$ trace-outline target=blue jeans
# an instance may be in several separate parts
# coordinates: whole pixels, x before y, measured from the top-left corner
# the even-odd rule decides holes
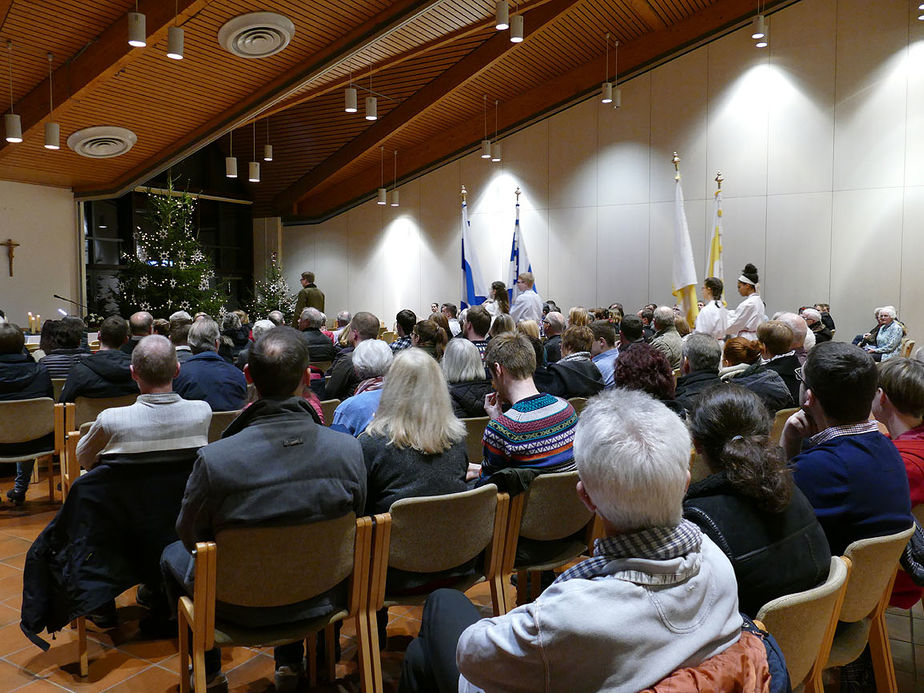
[[[24,494],[28,488],[35,464],[35,459],[24,462],[20,462],[16,463],[16,474],[14,482],[14,492]]]

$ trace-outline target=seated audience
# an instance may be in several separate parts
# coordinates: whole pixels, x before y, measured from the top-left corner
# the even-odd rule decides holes
[[[129,321],[131,336],[128,342],[121,347],[121,350],[130,355],[134,349],[142,338],[153,333],[153,317],[148,311],[140,311],[131,315]]]
[[[324,325],[323,315],[315,308],[309,307],[302,311],[299,322],[299,328],[308,345],[311,362],[332,362],[336,355],[336,351],[331,340],[322,333],[321,329]]]
[[[485,396],[493,390],[492,382],[485,377],[485,369],[477,347],[467,339],[452,339],[448,344],[441,363],[442,372],[449,387],[449,394],[453,412],[458,418],[481,417],[486,416],[484,406]]]
[[[574,470],[572,446],[577,416],[573,408],[566,400],[537,391],[532,377],[536,367],[536,352],[526,336],[510,333],[497,336],[490,341],[485,361],[491,373],[495,392],[486,395],[484,408],[490,419],[484,433],[484,459],[481,465],[470,464],[468,478],[478,478],[480,483],[488,483],[492,474],[507,467],[527,468],[542,473]]]
[[[25,335],[19,327],[9,322],[1,322],[0,327],[0,401],[6,401],[53,397],[53,388],[50,376],[45,366],[36,362],[24,351]],[[54,449],[54,433],[23,443],[0,443],[0,456],[13,457]],[[7,492],[7,498],[19,506],[24,502],[35,462],[34,459],[16,463],[16,474],[13,488]]]
[[[665,356],[644,343],[640,343],[627,350],[622,350],[616,362],[615,377],[616,387],[632,390],[640,390],[659,400],[680,416],[684,417],[684,409],[675,399],[675,382],[671,368]],[[635,316],[626,316],[625,321]]]
[[[720,379],[726,382],[732,382],[747,388],[759,396],[771,413],[796,405],[786,384],[778,373],[767,368],[761,361],[761,351],[759,343],[742,337],[732,337],[726,340],[723,355],[722,367],[719,372]]]
[[[694,332],[710,335],[718,341],[723,340],[726,334],[729,320],[727,308],[722,304],[722,297],[724,286],[722,280],[716,277],[707,277],[704,281],[702,290],[703,306],[699,311],[694,326]]]
[[[832,336],[836,329],[836,326],[832,316],[830,314],[830,305],[823,303],[816,303],[814,308],[820,312],[822,324],[831,332]]]
[[[45,355],[58,347],[55,338],[59,327],[61,323],[57,320],[45,320],[41,325],[39,346],[37,350],[32,352],[32,356],[36,362],[40,362]]]
[[[794,484],[780,449],[769,441],[771,418],[766,408],[754,393],[736,385],[718,385],[707,389],[698,399],[686,419],[697,454],[703,458],[712,475],[689,486],[684,503],[684,516],[696,524],[723,550],[736,571],[740,609],[753,619],[764,604],[780,596],[810,589],[827,579],[831,555],[825,535],[808,500]]]
[[[443,329],[446,335],[447,343],[452,337],[451,331],[447,317],[439,312],[429,314],[428,319]]]
[[[170,340],[174,346],[176,351],[178,362],[182,364],[194,356],[188,344],[188,337],[192,322],[178,325],[171,329]]]
[[[690,336],[683,344],[682,350],[683,360],[681,368],[681,375],[677,378],[675,399],[687,412],[691,410],[697,398],[707,389],[720,381],[718,374],[722,353],[719,343],[711,336],[697,333]]]
[[[368,312],[359,312],[353,317],[348,329],[344,327],[342,335],[349,344],[338,352],[329,372],[330,378],[325,387],[323,399],[338,399],[345,400],[352,395],[360,381],[352,365],[352,352],[356,345],[365,340],[377,338],[380,321],[376,316]]]
[[[225,314],[222,319],[221,336],[230,339],[231,343],[231,360],[234,361],[240,353],[247,345],[249,341],[249,329],[245,329],[237,312],[233,311]]]
[[[462,330],[458,317],[458,308],[456,305],[449,303],[444,303],[441,307],[441,313],[446,319],[448,323],[448,331],[450,339],[461,334]]]
[[[616,329],[608,320],[596,320],[590,325],[593,335],[593,342],[591,348],[592,359],[603,377],[605,389],[613,389],[615,385],[615,364],[620,352],[616,344]]]
[[[285,317],[281,310],[273,310],[268,313],[267,318],[270,321],[276,326],[281,326],[285,324]]]
[[[196,542],[213,540],[223,528],[284,522],[288,524],[310,523],[337,518],[349,513],[362,514],[365,508],[366,476],[361,447],[355,439],[317,424],[312,408],[299,395],[307,381],[309,360],[308,346],[296,330],[278,326],[264,335],[251,349],[246,371],[254,382],[259,399],[247,409],[223,432],[222,439],[201,449],[188,482],[176,528],[181,541],[166,547],[161,560],[169,584],[188,594],[193,594],[193,556]],[[342,583],[320,595],[291,605],[265,608],[243,607],[218,603],[216,613],[219,619],[249,627],[278,625],[327,615],[346,606],[346,585]],[[303,672],[304,645],[302,640],[274,648],[276,691],[296,691]],[[220,650],[216,648],[206,653],[205,667],[208,686],[227,686],[221,667]]]
[[[660,306],[653,311],[653,323],[655,332],[651,341],[651,346],[661,352],[667,359],[672,369],[680,369],[682,357],[682,339],[675,326],[675,317],[673,309],[668,306]]]
[[[424,351],[437,361],[442,359],[443,353],[449,338],[446,330],[431,316],[431,319],[419,321],[415,326],[412,333],[412,345]]]
[[[641,320],[638,316],[632,315],[627,315],[619,323],[619,344],[620,354],[623,354],[638,345],[642,345],[646,344],[643,334],[643,325]]]
[[[655,332],[653,323],[654,319],[654,311],[657,307],[653,304],[649,304],[639,311],[637,315],[641,319],[643,332],[643,337],[646,342],[650,343],[654,336]]]
[[[896,357],[882,364],[878,372],[878,389],[872,402],[872,412],[876,419],[885,426],[904,463],[910,491],[911,508],[924,504],[924,362],[908,358]],[[906,609],[910,608],[920,600],[922,591],[903,570],[899,570],[892,593],[891,605]]]
[[[568,327],[581,326],[588,326],[592,320],[588,310],[582,306],[575,306],[570,309],[567,324]]]
[[[218,353],[220,338],[218,324],[210,318],[205,317],[194,322],[189,331],[188,340],[193,356],[183,364],[173,384],[174,389],[183,399],[207,401],[213,411],[233,411],[243,407],[247,399],[247,383],[243,373],[222,358]]]
[[[565,328],[564,317],[560,312],[554,311],[549,311],[544,318],[543,323],[544,332],[547,338],[544,348],[545,363],[549,364],[557,362],[561,357],[561,335]]]
[[[264,319],[256,321],[251,328],[251,333],[252,341],[249,341],[247,346],[240,352],[235,363],[236,367],[242,371],[249,357],[249,351],[253,344],[264,334],[277,325],[268,319]]]
[[[762,323],[757,328],[757,339],[760,345],[765,365],[768,369],[774,371],[780,375],[789,390],[794,402],[799,400],[799,381],[795,371],[800,368],[800,363],[792,347],[793,333],[790,327],[782,321],[775,320]]]
[[[138,387],[131,374],[131,357],[120,350],[121,346],[126,343],[129,337],[129,327],[127,321],[118,316],[111,316],[103,321],[99,331],[100,348],[98,352],[81,360],[72,367],[60,395],[59,402],[75,402],[77,397],[103,398],[118,397],[138,393]]]
[[[800,365],[803,365],[808,353],[814,346],[816,342],[815,335],[809,328],[804,318],[800,315],[790,312],[780,312],[773,315],[773,320],[777,320],[782,322],[789,326],[793,333],[791,348],[799,361]]]
[[[170,324],[168,320],[162,318],[158,318],[153,321],[152,327],[153,333],[165,337],[169,337],[170,328]]]
[[[465,319],[463,323],[463,336],[474,344],[478,350],[483,362],[487,346],[487,336],[491,327],[491,316],[487,310],[482,306],[472,306],[466,310]]]
[[[871,354],[876,361],[886,361],[900,354],[901,342],[904,335],[903,325],[896,318],[897,314],[894,306],[885,306],[878,309],[877,318],[879,323],[877,332],[874,339],[870,339],[864,349]]]
[[[158,335],[152,335],[139,341],[131,356],[131,376],[140,391],[137,401],[129,406],[106,409],[97,416],[88,433],[80,438],[77,447],[77,459],[81,467],[88,470],[109,458],[118,456],[121,462],[130,461],[133,456],[162,451],[179,451],[186,454],[208,443],[208,430],[212,411],[205,402],[185,400],[173,390],[174,378],[179,370],[174,349],[168,340]]]
[[[333,331],[334,337],[334,343],[337,344],[344,332],[348,332],[347,328],[349,327],[352,321],[352,317],[349,311],[342,311],[337,314],[337,324],[335,330]]]
[[[416,313],[409,309],[403,309],[397,313],[395,323],[396,327],[397,339],[389,346],[394,353],[412,347],[411,336],[413,328],[417,321]]]
[[[526,336],[531,339],[539,339],[540,335],[539,324],[533,320],[524,320],[517,324],[516,329],[517,332]]]
[[[814,334],[816,344],[831,340],[833,336],[830,329],[822,322],[821,313],[817,310],[813,308],[806,308],[801,312],[801,316],[806,322],[809,328]]]
[[[79,346],[85,335],[82,321],[64,319],[59,322],[54,334],[55,344],[51,351],[47,351],[41,361],[52,378],[67,378],[73,367],[90,354]]]
[[[795,481],[812,504],[826,534],[832,553],[840,556],[852,541],[903,531],[911,525],[909,485],[905,467],[897,448],[878,431],[876,422],[869,420],[871,407],[878,385],[877,367],[871,356],[853,345],[831,341],[817,346],[811,351],[801,372],[803,393],[801,408],[788,419],[783,429],[780,443],[793,467]]]
[[[516,323],[510,315],[506,314],[500,314],[494,318],[489,331],[489,340],[502,334],[515,333],[516,329]]]
[[[694,524],[682,519],[682,501],[688,478],[690,438],[682,422],[663,406],[642,393],[613,390],[594,398],[582,412],[574,447],[580,481],[576,491],[587,506],[601,517],[606,536],[595,543],[594,557],[566,571],[532,603],[520,606],[503,616],[483,619],[463,594],[444,590],[433,594],[424,610],[421,637],[410,644],[404,660],[401,685],[403,691],[639,691],[656,683],[679,668],[695,666],[737,644],[741,628],[734,572],[723,552]]]
[[[386,342],[377,339],[362,341],[352,352],[352,363],[357,376],[360,380],[353,396],[340,403],[334,413],[331,428],[357,437],[364,431],[375,415],[383,394],[384,378],[392,363],[394,356]]]
[[[544,391],[555,396],[566,398],[577,397],[589,397],[604,389],[604,381],[600,371],[591,359],[591,349],[593,342],[593,331],[587,326],[574,326],[566,329],[562,336],[561,348],[562,358],[547,367],[552,379]]]

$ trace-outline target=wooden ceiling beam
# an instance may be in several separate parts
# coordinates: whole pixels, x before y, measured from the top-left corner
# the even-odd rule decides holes
[[[127,12],[108,27],[94,40],[75,55],[70,57],[53,72],[53,85],[55,108],[51,115],[59,115],[67,110],[70,103],[78,102],[91,90],[102,82],[113,77],[144,50],[150,50],[151,45],[165,38],[169,27],[175,21],[174,4],[160,0],[148,0],[139,4],[139,11],[146,15],[147,48],[136,48],[128,45],[128,29]],[[24,135],[43,123],[50,111],[48,78],[46,78],[21,99],[15,106],[15,112],[21,116]],[[177,7],[181,23],[184,17],[192,16],[208,4],[208,0],[180,0]],[[0,156],[9,145],[5,140],[0,140]],[[0,12],[4,9],[0,0]]]
[[[667,26],[664,21],[651,6],[647,0],[622,0],[628,9],[640,19],[650,30],[655,31],[663,29]]]
[[[432,107],[441,99],[463,84],[480,74],[518,45],[510,42],[507,32],[496,32],[479,47],[401,103],[329,157],[305,174],[274,198],[274,207],[291,213],[300,199],[360,156],[384,143],[387,139],[406,127],[417,117]],[[574,5],[579,0],[554,0],[525,14],[524,23],[527,35],[536,35],[543,27]]]
[[[627,74],[658,64],[689,47],[742,23],[754,13],[753,0],[721,0],[680,22],[620,46],[620,73]],[[598,87],[600,75],[604,68],[604,58],[602,54],[595,59],[504,102],[500,122],[501,130],[516,128]],[[376,165],[349,177],[349,181],[334,179],[318,187],[298,203],[295,216],[310,223],[323,220],[369,196],[379,185],[379,169]],[[402,154],[398,170],[398,179],[411,177],[474,147],[482,137],[481,119],[471,118],[462,124],[448,129],[443,136],[429,140]],[[798,0],[772,0],[767,3],[768,8],[792,4]],[[277,207],[277,212],[288,212]]]
[[[73,191],[79,196],[119,196],[150,177],[189,156],[226,133],[230,129],[253,119],[276,102],[283,100],[344,60],[360,52],[427,11],[442,0],[395,0],[387,8],[318,51],[292,70],[280,75],[242,100],[235,109],[226,112],[194,129],[165,149],[163,156],[145,162],[129,171],[105,189],[94,186],[77,186]]]

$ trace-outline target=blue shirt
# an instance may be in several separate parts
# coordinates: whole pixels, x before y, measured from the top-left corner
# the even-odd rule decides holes
[[[234,366],[226,361],[214,351],[204,351],[193,356],[181,364],[180,372],[173,382],[173,390],[185,399],[206,401],[213,411],[234,411],[242,408],[247,400],[247,385],[245,375]]]
[[[618,346],[592,357],[592,360],[599,370],[603,377],[604,381],[604,389],[613,389],[615,386],[615,366],[619,353]]]
[[[358,437],[371,422],[381,399],[382,389],[364,391],[345,400],[338,405],[334,413],[333,420],[329,427],[333,430],[340,431]]]

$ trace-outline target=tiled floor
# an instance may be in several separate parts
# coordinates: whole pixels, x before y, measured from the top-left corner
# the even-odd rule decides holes
[[[29,503],[17,510],[5,501],[0,506],[0,693],[12,691],[34,693],[69,691],[127,693],[171,693],[178,690],[177,640],[143,640],[138,631],[138,619],[146,612],[135,604],[133,589],[117,599],[120,627],[104,633],[88,633],[90,666],[89,676],[85,679],[79,676],[75,635],[68,628],[59,633],[46,653],[27,640],[19,628],[22,587],[22,571],[26,553],[31,543],[52,518],[57,507],[48,503],[44,484],[35,484],[30,490]],[[924,693],[924,613],[919,602],[913,609],[913,624],[907,611],[890,609],[887,618],[900,693]],[[223,651],[223,670],[227,673],[231,691],[255,693],[274,690],[272,650],[267,648],[234,648]],[[385,691],[396,691],[404,649],[419,629],[421,608],[393,608],[390,612],[387,647],[382,654]],[[313,690],[327,692],[358,692],[354,630],[348,622],[343,629],[341,640],[343,652],[335,683],[318,686]],[[468,593],[485,615],[490,615],[490,593],[486,585],[479,585]],[[0,486],[4,491],[10,487],[9,480],[0,480]]]

